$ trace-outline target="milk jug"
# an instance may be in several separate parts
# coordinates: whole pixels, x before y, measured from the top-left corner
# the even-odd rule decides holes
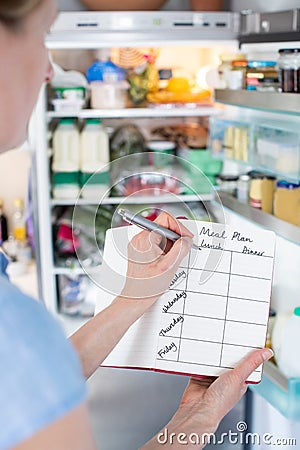
[[[87,198],[99,198],[103,195],[108,194],[109,184],[109,137],[99,119],[88,119],[80,137],[80,159],[81,181],[82,190],[81,193],[82,197]]]
[[[59,122],[53,136],[53,154],[52,173],[53,196],[56,198],[69,198],[76,199],[80,192],[79,179],[80,151],[80,137],[78,129],[73,119],[64,119]]]
[[[53,136],[53,159],[52,170],[55,172],[79,172],[79,159],[80,155],[79,138],[79,132],[73,119],[64,119],[60,121],[58,126]]]

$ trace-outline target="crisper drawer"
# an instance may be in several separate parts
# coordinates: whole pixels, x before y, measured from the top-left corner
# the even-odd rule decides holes
[[[210,129],[209,146],[213,156],[221,157],[225,159],[232,159],[238,162],[247,164],[265,172],[270,172],[281,177],[291,179],[298,180],[300,175],[300,130],[298,122],[288,121],[285,116],[281,121],[279,117],[273,118],[255,112],[251,117],[243,115],[241,111],[238,119],[236,113],[233,120],[230,119],[230,114],[210,118]]]
[[[250,127],[246,122],[231,120],[227,118],[218,118],[210,118],[210,133],[209,146],[212,152],[213,156],[233,159],[247,163],[249,158]]]
[[[253,140],[252,163],[257,166],[268,169],[277,173],[297,178],[300,172],[300,133],[289,130],[276,129],[265,125],[254,125],[253,130]]]

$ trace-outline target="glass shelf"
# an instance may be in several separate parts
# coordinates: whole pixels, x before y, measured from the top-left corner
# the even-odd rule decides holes
[[[211,201],[213,198],[213,194],[199,194],[192,195],[194,194],[178,195],[172,194],[168,195],[150,196],[138,196],[134,195],[126,197],[106,197],[102,199],[93,200],[85,199],[51,199],[51,206],[71,206],[76,205],[80,206],[93,205],[108,205],[131,204],[153,204],[170,203],[193,202],[200,202]]]
[[[261,383],[254,385],[249,385],[252,391],[260,395],[265,399],[283,415],[287,418],[293,420],[300,420],[300,378],[287,378],[283,375],[275,364],[269,361],[264,364],[264,372]]]
[[[215,101],[223,104],[266,111],[297,115],[300,116],[300,95],[291,93],[268,92],[241,90],[221,90],[217,89],[215,92]]]
[[[48,111],[46,114],[48,119],[72,117],[83,119],[95,118],[108,119],[131,118],[143,118],[180,117],[209,116],[218,114],[220,110],[212,106],[199,106],[195,107],[183,106],[178,107],[143,107],[115,109],[84,109],[77,111],[70,111],[72,112],[64,111],[60,112],[54,111]]]
[[[300,246],[300,227],[294,225],[284,221],[270,214],[268,214],[258,209],[252,207],[247,204],[242,203],[233,196],[221,191],[217,191],[223,205],[229,209],[239,214],[249,220],[253,221],[258,224],[273,231],[280,236]]]

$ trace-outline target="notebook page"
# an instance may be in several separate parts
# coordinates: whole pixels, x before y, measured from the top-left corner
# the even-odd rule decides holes
[[[147,311],[144,315],[131,326],[122,339],[102,364],[104,366],[113,366],[136,367],[153,368],[155,363],[157,328],[160,322],[160,310],[154,306]],[[108,230],[106,234],[105,244],[100,276],[100,296],[101,300],[97,301],[95,314],[107,307],[122,290],[124,285],[127,268],[127,247],[129,242],[135,234],[141,232],[141,229],[135,226],[127,226]],[[142,299],[136,301],[143,301]]]
[[[275,245],[275,233],[259,229],[254,231],[244,227],[238,229],[219,224],[196,222],[198,227],[193,241],[201,247],[201,251],[192,250],[181,264],[168,291],[162,298],[164,302],[160,304],[161,312],[155,369],[211,376],[217,376],[236,366],[241,359],[254,349],[264,347],[266,338],[271,291]],[[248,381],[259,382],[262,375],[262,366],[249,377]],[[185,226],[189,226],[189,221],[184,221]]]

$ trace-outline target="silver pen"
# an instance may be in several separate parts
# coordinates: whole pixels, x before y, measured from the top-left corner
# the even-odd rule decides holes
[[[173,231],[163,227],[155,222],[150,221],[142,216],[123,209],[118,209],[118,214],[128,223],[136,225],[141,228],[150,231],[154,231],[166,238],[174,242],[183,237]],[[202,249],[194,244],[193,243],[192,248],[196,250],[200,250]]]

